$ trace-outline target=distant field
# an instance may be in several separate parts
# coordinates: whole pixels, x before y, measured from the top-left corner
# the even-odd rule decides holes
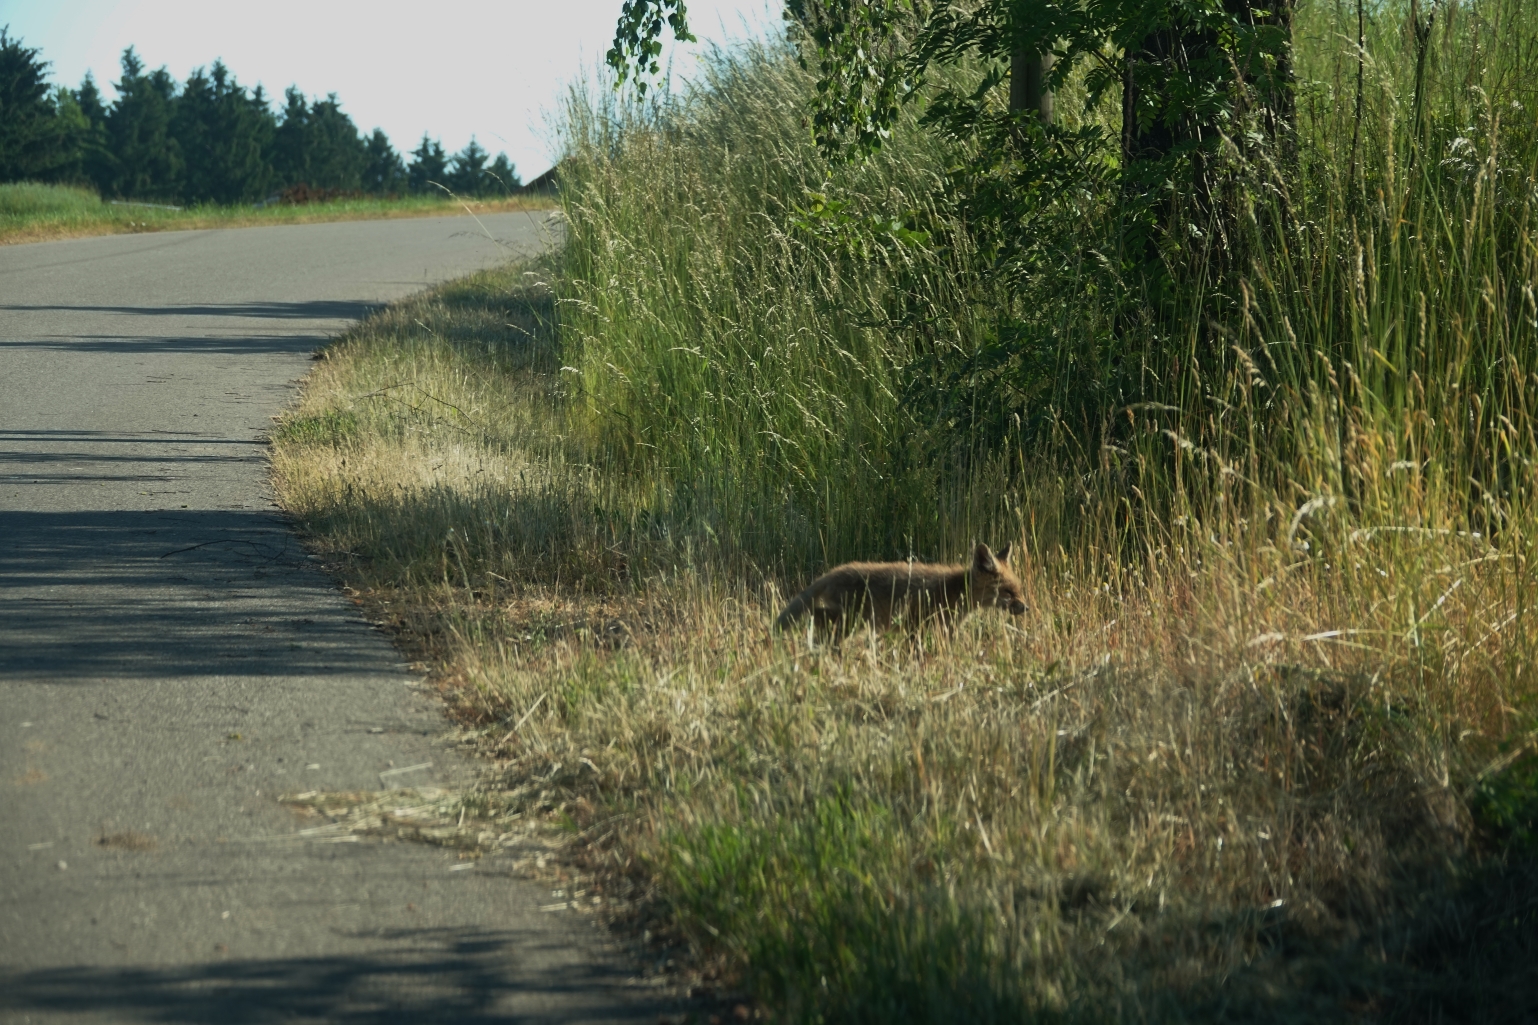
[[[24,243],[94,235],[366,219],[446,215],[465,211],[490,212],[554,207],[556,200],[547,196],[526,196],[462,201],[448,197],[362,198],[300,205],[240,206],[200,206],[176,209],[146,204],[105,202],[90,190],[66,186],[17,183],[0,185],[0,244]]]

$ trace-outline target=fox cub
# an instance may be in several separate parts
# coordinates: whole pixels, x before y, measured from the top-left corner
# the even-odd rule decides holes
[[[1008,565],[1010,544],[993,553],[985,543],[976,545],[969,565],[955,566],[918,563],[847,563],[827,572],[789,602],[777,619],[774,628],[783,630],[802,617],[810,615],[816,628],[847,629],[862,620],[870,620],[880,630],[898,623],[912,626],[933,618],[945,620],[958,619],[975,607],[996,607],[1018,616],[1026,609],[1021,584]]]

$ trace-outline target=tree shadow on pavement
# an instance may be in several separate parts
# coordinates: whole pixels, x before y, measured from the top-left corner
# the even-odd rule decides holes
[[[153,306],[119,305],[59,304],[44,305],[0,304],[0,310],[23,312],[72,312],[107,313],[131,316],[188,316],[209,317],[214,316],[271,319],[339,319],[353,321],[360,320],[381,306],[376,302],[341,300],[313,300],[309,301],[199,304],[176,304]]]
[[[60,1020],[238,1025],[307,1022],[419,1025],[442,1022],[469,1025],[521,1022],[654,1022],[677,1002],[628,981],[620,969],[572,960],[570,951],[531,934],[473,929],[397,930],[382,938],[400,943],[398,954],[220,961],[170,967],[74,967],[0,973],[0,1016],[8,1020]]]
[[[282,676],[338,674],[378,662],[376,637],[348,605],[315,596],[334,587],[315,567],[283,517],[266,510],[166,510],[149,512],[0,512],[0,678],[46,680],[55,683],[103,677]]]

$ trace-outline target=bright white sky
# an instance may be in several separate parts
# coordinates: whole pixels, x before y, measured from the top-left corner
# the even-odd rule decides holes
[[[276,102],[291,83],[311,97],[334,92],[363,133],[382,127],[402,155],[416,147],[425,130],[453,153],[474,137],[493,154],[505,150],[525,181],[544,171],[555,158],[545,115],[554,109],[565,84],[591,75],[610,45],[622,0],[446,0],[420,5],[281,0],[242,5],[206,0],[0,0],[0,24],[52,63],[53,82],[75,87],[89,69],[110,102],[123,50],[132,44],[149,69],[164,66],[181,82],[192,69],[221,58],[245,87],[263,84]],[[784,0],[687,0],[691,27],[702,43],[677,48],[674,71],[687,76],[693,52],[708,41],[723,42],[776,31]]]

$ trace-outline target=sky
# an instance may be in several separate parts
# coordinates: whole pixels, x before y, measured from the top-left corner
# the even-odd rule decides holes
[[[277,103],[291,84],[313,97],[334,93],[363,133],[381,127],[403,155],[416,147],[425,131],[454,153],[474,137],[491,153],[506,152],[525,181],[548,169],[556,154],[548,118],[567,84],[592,75],[610,45],[622,0],[446,0],[417,4],[274,0],[258,4],[213,3],[208,0],[0,0],[0,24],[51,63],[52,82],[77,87],[89,70],[110,101],[123,50],[132,44],[149,69],[165,66],[180,82],[195,68],[222,59],[243,86],[262,84]],[[784,0],[687,0],[691,27],[702,43],[677,47],[672,54],[674,72],[686,77],[701,46],[775,32]]]

